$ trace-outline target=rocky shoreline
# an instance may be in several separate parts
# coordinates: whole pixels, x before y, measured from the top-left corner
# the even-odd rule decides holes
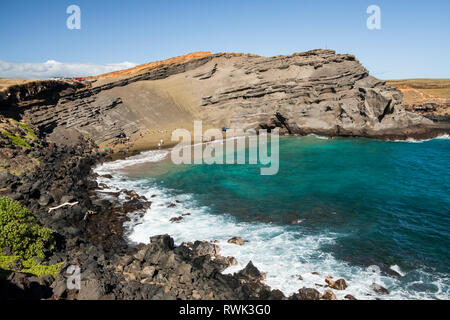
[[[98,191],[104,187],[97,184],[92,168],[95,164],[108,159],[105,153],[91,153],[93,145],[81,138],[73,147],[63,147],[48,143],[42,139],[26,151],[12,145],[5,139],[1,139],[2,148],[12,148],[18,157],[22,153],[33,154],[42,164],[33,172],[17,176],[2,172],[0,176],[1,195],[18,201],[31,210],[41,224],[55,231],[57,242],[56,250],[48,255],[42,263],[50,265],[64,263],[56,280],[51,276],[38,277],[12,271],[0,283],[0,299],[14,300],[19,299],[103,299],[133,300],[152,299],[224,299],[231,300],[254,299],[299,299],[334,298],[328,292],[323,295],[314,289],[301,289],[298,294],[286,298],[279,290],[272,290],[263,283],[264,274],[250,263],[241,271],[230,276],[220,273],[234,262],[232,258],[220,256],[218,247],[214,243],[198,241],[194,243],[175,246],[172,238],[168,235],[152,237],[149,244],[130,247],[124,238],[123,224],[128,218],[127,213],[143,212],[151,206],[151,201],[139,196],[133,190],[121,190],[125,197],[125,202],[116,201],[118,194],[111,194],[111,200],[99,196]],[[78,266],[81,271],[81,290],[69,290],[66,283],[70,276],[66,270],[71,266]],[[72,206],[66,206],[49,212],[49,209],[63,203],[77,203]]]
[[[97,175],[91,170],[94,166],[110,158],[104,153],[91,153],[94,144],[81,138],[71,147],[49,144],[42,138],[28,152],[12,145],[5,139],[0,139],[1,148],[13,148],[17,156],[23,153],[33,154],[42,164],[33,172],[18,177],[4,172],[0,174],[0,195],[15,199],[31,210],[41,224],[55,231],[57,242],[56,250],[48,255],[42,263],[50,265],[64,263],[56,279],[51,276],[36,277],[13,271],[0,281],[0,299],[14,300],[18,299],[121,300],[175,299],[192,300],[209,299],[232,300],[248,300],[283,299],[300,300],[337,299],[331,289],[344,291],[347,285],[344,279],[334,280],[330,277],[325,280],[323,293],[311,288],[301,288],[298,293],[287,298],[280,290],[273,290],[264,284],[265,274],[257,269],[251,262],[242,270],[232,275],[221,274],[225,269],[237,262],[231,257],[222,257],[218,246],[214,242],[198,241],[177,246],[169,235],[152,236],[148,245],[140,244],[134,247],[129,246],[124,236],[124,222],[129,220],[128,214],[144,214],[151,206],[151,200],[138,195],[132,190],[122,190],[117,193],[98,193],[109,186],[96,183]],[[81,290],[68,289],[68,280],[71,276],[67,269],[77,265],[81,271]],[[66,206],[49,212],[49,209],[63,203],[77,203],[72,206]],[[228,240],[236,245],[242,245],[244,240],[238,237]],[[345,299],[355,299],[350,294]],[[121,194],[124,202],[117,199]]]
[[[45,265],[64,264],[58,276],[31,277],[16,270],[0,273],[0,299],[117,299],[121,300],[162,299],[225,299],[230,300],[253,299],[335,299],[329,288],[346,290],[345,280],[324,279],[324,292],[306,288],[289,297],[264,285],[264,275],[251,262],[243,270],[232,275],[225,275],[221,272],[234,263],[232,257],[221,257],[215,243],[198,242],[176,246],[169,235],[153,236],[148,245],[129,246],[124,236],[124,224],[132,213],[151,209],[151,200],[138,195],[132,190],[124,190],[103,198],[98,192],[108,186],[98,184],[92,168],[102,162],[125,157],[139,151],[153,148],[163,132],[167,133],[172,126],[182,127],[199,118],[210,126],[248,129],[279,128],[282,135],[300,135],[315,134],[330,137],[367,137],[386,140],[427,139],[450,133],[450,125],[446,119],[429,119],[420,114],[406,111],[402,103],[401,93],[375,78],[351,55],[341,55],[329,50],[313,50],[308,52],[268,58],[251,55],[231,54],[200,55],[142,67],[118,77],[91,79],[83,84],[72,81],[34,81],[0,90],[0,196],[16,200],[31,211],[40,224],[55,231],[56,249],[39,262]],[[124,135],[133,144],[112,155],[103,148]],[[81,288],[69,290],[67,286],[71,265],[81,269]],[[153,139],[145,140],[144,134],[152,128]],[[374,292],[386,293],[385,289],[374,284]],[[3,255],[11,255],[6,247]],[[118,201],[119,194],[126,201]]]
[[[19,175],[0,172],[0,195],[16,200],[28,208],[42,225],[55,231],[57,242],[56,250],[42,262],[49,265],[64,263],[56,280],[51,276],[38,277],[12,271],[0,283],[0,299],[116,299],[120,300],[181,299],[185,300],[212,299],[240,300],[245,299],[297,299],[302,300],[337,299],[332,290],[345,290],[347,285],[344,279],[333,280],[330,276],[323,280],[324,291],[320,292],[313,288],[301,288],[298,293],[287,298],[280,290],[273,290],[264,284],[265,275],[250,262],[245,269],[232,275],[225,275],[221,272],[235,263],[234,258],[220,256],[219,246],[211,242],[197,242],[175,246],[172,238],[168,234],[152,237],[148,245],[140,244],[131,248],[124,236],[124,223],[130,220],[130,213],[143,215],[152,205],[152,200],[138,195],[134,190],[121,190],[117,192],[101,192],[109,187],[105,184],[98,184],[96,180],[98,176],[93,170],[96,165],[111,160],[111,156],[103,152],[93,152],[96,148],[94,142],[79,135],[72,135],[71,143],[57,144],[48,141],[45,136],[37,138],[32,142],[29,149],[17,146],[4,136],[0,137],[2,154],[25,163],[27,158],[33,157],[40,165]],[[78,266],[81,271],[81,290],[68,290],[67,282],[71,275],[67,270],[72,266]],[[372,290],[380,294],[388,294],[386,289],[374,284]],[[65,203],[77,203],[72,206],[66,206],[49,212],[49,209]],[[239,245],[242,239],[229,239]],[[346,295],[346,299],[355,299],[350,295]],[[102,176],[107,179],[112,177]]]

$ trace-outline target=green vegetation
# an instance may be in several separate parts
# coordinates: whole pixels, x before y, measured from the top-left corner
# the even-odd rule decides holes
[[[45,251],[50,251],[54,249],[55,243],[52,230],[33,224],[34,218],[29,210],[16,201],[8,198],[0,198],[0,248],[4,248],[8,247],[12,252],[12,256],[7,256],[2,252],[0,252],[0,268],[6,270],[12,270],[14,264],[21,264],[20,272],[28,273],[40,276],[48,274],[56,276],[62,264],[58,264],[51,266],[43,265],[33,259],[36,257],[41,258],[45,258]]]
[[[14,124],[18,126],[18,127],[11,127],[7,129],[9,130],[4,130],[1,132],[3,136],[5,136],[9,138],[12,142],[14,144],[23,148],[29,148],[31,147],[28,141],[32,141],[38,138],[38,137],[35,132],[29,125],[25,123],[21,123],[15,120],[11,120],[10,124]],[[24,134],[18,135],[11,133],[10,128],[16,128],[18,129],[19,126],[22,130],[20,131],[24,132]]]
[[[22,267],[20,270],[21,273],[25,273],[33,275],[40,277],[46,275],[51,275],[56,278],[63,264],[64,263],[59,263],[54,265],[48,266],[35,261],[34,259],[30,259],[24,260],[19,257],[15,256],[7,256],[0,252],[0,269],[7,271],[18,271],[14,269],[14,265],[18,263],[22,265]],[[5,276],[8,273],[4,272]]]
[[[6,279],[12,269],[11,268],[11,267],[14,263],[16,261],[16,257],[7,256],[5,255],[0,251],[0,280],[2,280]]]
[[[29,259],[35,257],[45,258],[44,250],[53,250],[55,243],[52,230],[33,224],[34,218],[28,209],[24,207],[17,201],[7,198],[0,198],[0,247],[9,247],[14,255],[17,255],[25,259]]]
[[[5,270],[9,270],[17,259],[17,257],[13,256],[7,256],[2,253],[0,253],[0,268]]]
[[[27,125],[29,124],[23,123],[18,122],[18,125],[24,129],[26,131],[27,135],[33,138],[37,138],[37,136],[34,130],[29,127],[31,126]]]
[[[51,275],[55,278],[56,278],[61,268],[64,263],[58,263],[54,265],[46,266],[48,265],[43,265],[39,263],[32,259],[28,259],[23,261],[22,262],[24,268],[20,271],[22,272],[32,274],[40,277],[46,275]]]
[[[31,147],[25,139],[19,136],[16,136],[11,133],[11,132],[4,130],[3,132],[2,130],[2,135],[6,136],[7,137],[11,140],[13,144],[23,148],[29,148]]]
[[[7,140],[12,145],[4,146],[0,151],[0,172],[6,172],[18,176],[32,172],[36,167],[40,166],[39,158],[34,155],[36,154],[29,152],[25,152],[33,148],[42,148],[41,141],[38,136],[29,124],[19,122],[13,119],[7,119],[7,121],[0,123],[0,140]],[[18,153],[14,151],[16,145],[23,150]]]

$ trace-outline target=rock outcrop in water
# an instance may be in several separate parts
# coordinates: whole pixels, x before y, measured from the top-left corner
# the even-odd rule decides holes
[[[14,114],[16,118],[22,118],[36,126],[43,132],[50,133],[57,127],[72,128],[100,143],[112,140],[121,133],[131,136],[146,129],[163,129],[179,127],[191,127],[193,120],[203,120],[207,126],[252,129],[279,127],[285,134],[306,134],[313,133],[332,136],[358,136],[384,138],[428,137],[449,131],[449,124],[437,124],[419,114],[407,111],[402,104],[402,93],[386,85],[384,81],[372,77],[353,55],[338,54],[330,50],[314,50],[309,52],[267,58],[253,55],[224,53],[216,54],[203,53],[142,66],[129,70],[89,79],[84,85],[64,82],[47,82],[28,84],[5,91],[0,98],[0,109]],[[30,104],[30,100],[40,102]]]

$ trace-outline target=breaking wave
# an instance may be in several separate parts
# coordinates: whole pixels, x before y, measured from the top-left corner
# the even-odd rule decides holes
[[[259,222],[239,222],[231,215],[225,212],[219,215],[212,212],[211,208],[199,204],[194,194],[181,194],[177,191],[158,186],[156,180],[148,178],[130,179],[122,172],[123,168],[146,162],[156,162],[167,158],[168,151],[157,150],[145,152],[140,155],[126,159],[103,164],[94,170],[100,174],[111,174],[114,179],[98,178],[98,182],[108,184],[111,189],[104,191],[118,191],[124,189],[131,189],[152,200],[152,206],[143,217],[131,214],[131,221],[126,223],[126,235],[131,243],[148,243],[151,236],[163,234],[170,234],[177,244],[198,240],[217,240],[223,256],[234,256],[239,264],[224,271],[224,273],[232,273],[244,268],[250,260],[262,271],[267,273],[266,283],[274,289],[278,289],[289,295],[304,287],[311,287],[323,292],[326,277],[331,275],[335,279],[344,278],[350,286],[344,291],[334,291],[339,300],[349,293],[359,299],[449,299],[449,278],[447,274],[430,273],[420,269],[406,272],[396,265],[391,266],[392,270],[399,274],[397,278],[378,273],[376,268],[356,266],[336,259],[332,253],[321,251],[321,246],[332,244],[342,235],[333,233],[311,234],[299,228]],[[370,289],[371,283],[377,283],[389,289],[389,296],[379,296]],[[226,243],[233,236],[242,236],[247,242],[242,246]],[[170,218],[185,215],[181,223],[170,223]],[[176,203],[176,207],[168,208],[171,203]],[[425,287],[430,290],[421,290]]]

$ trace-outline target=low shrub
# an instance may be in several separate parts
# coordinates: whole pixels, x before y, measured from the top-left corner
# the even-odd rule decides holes
[[[41,277],[45,275],[51,275],[56,278],[61,268],[64,263],[60,263],[48,266],[42,264],[38,262],[33,259],[24,260],[19,257],[15,256],[8,256],[0,252],[0,273],[4,277],[0,276],[0,279],[5,278],[12,271],[16,271]],[[15,270],[13,266],[17,264],[17,261],[23,267],[19,270]]]
[[[53,231],[47,228],[34,224],[34,218],[29,210],[24,207],[17,201],[7,198],[0,198],[0,247],[3,248],[7,247],[11,249],[12,254],[26,260],[35,257],[45,258],[45,250],[54,250],[55,242],[53,235]]]
[[[63,263],[48,266],[37,262],[35,258],[45,258],[45,251],[52,251],[55,246],[55,241],[53,235],[53,231],[47,228],[34,224],[35,219],[31,212],[17,201],[7,198],[0,198],[0,277],[5,277],[11,271],[18,271],[24,273],[31,274],[40,277],[46,275],[52,275],[55,279],[59,272]],[[7,255],[3,252],[3,248],[7,248],[11,251],[12,255]],[[19,270],[17,270],[17,266],[20,266]]]
[[[6,131],[2,131],[2,135],[8,137],[14,145],[16,145],[23,148],[31,148],[31,147],[28,142],[24,139],[18,136],[13,135],[11,132],[4,130]]]
[[[37,138],[37,136],[35,132],[28,124],[24,123],[22,123],[18,122],[18,125],[24,129],[27,133],[27,134],[33,138]]]

